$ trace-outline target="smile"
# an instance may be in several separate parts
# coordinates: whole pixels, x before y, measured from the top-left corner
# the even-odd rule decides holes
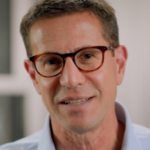
[[[89,100],[91,98],[86,98],[88,99],[84,99],[70,100],[66,100],[68,101],[61,102],[62,104],[73,105],[78,105],[83,103]]]

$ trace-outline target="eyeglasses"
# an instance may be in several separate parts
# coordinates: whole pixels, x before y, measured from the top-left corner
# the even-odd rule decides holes
[[[46,53],[33,56],[28,59],[31,61],[32,61],[35,68],[38,73],[39,74],[44,77],[48,77],[47,78],[56,76],[60,74],[63,70],[65,63],[65,58],[67,57],[71,57],[74,63],[79,70],[85,72],[89,72],[94,71],[98,69],[103,65],[104,59],[104,55],[105,51],[110,49],[110,51],[112,47],[110,46],[94,46],[92,47],[83,48],[73,53],[64,54],[54,53]]]

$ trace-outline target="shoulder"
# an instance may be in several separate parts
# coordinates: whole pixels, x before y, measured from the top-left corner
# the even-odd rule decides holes
[[[11,143],[3,144],[5,145],[0,146],[0,150],[36,150],[38,146],[39,141],[41,136],[41,131],[38,132],[32,135],[16,141]]]
[[[150,148],[150,129],[140,125],[134,124],[133,125],[134,129],[137,136],[142,146],[145,150],[149,150]]]

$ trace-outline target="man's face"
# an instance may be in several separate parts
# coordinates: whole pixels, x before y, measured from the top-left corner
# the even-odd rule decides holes
[[[76,132],[81,133],[94,129],[100,125],[108,113],[112,109],[116,97],[117,89],[117,84],[120,84],[122,80],[118,79],[119,66],[117,62],[117,55],[113,57],[110,50],[105,51],[104,64],[100,69],[92,72],[83,72],[79,71],[75,65],[70,57],[67,56],[65,66],[62,73],[58,76],[49,78],[45,78],[41,76],[35,71],[30,63],[26,61],[25,64],[26,68],[30,75],[37,91],[42,97],[44,103],[53,120],[57,122],[66,129]],[[99,21],[95,15],[87,12],[82,13],[77,13],[54,18],[50,18],[38,21],[31,28],[31,32],[30,37],[33,55],[41,54],[47,52],[53,52],[63,54],[68,53],[72,53],[82,48],[90,46],[109,46],[109,42],[105,41],[102,35],[102,27]],[[76,105],[69,105],[61,103],[63,101],[82,100],[85,99],[89,99],[83,103]]]

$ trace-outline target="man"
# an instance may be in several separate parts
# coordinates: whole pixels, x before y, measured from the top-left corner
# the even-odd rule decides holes
[[[20,30],[23,38],[29,59],[24,61],[25,68],[29,74],[37,91],[42,97],[42,99],[50,115],[47,117],[43,131],[18,141],[0,147],[1,150],[86,150],[150,150],[150,130],[140,126],[132,124],[127,111],[122,104],[115,102],[117,91],[117,85],[120,85],[123,79],[128,54],[126,48],[119,44],[118,31],[117,23],[113,8],[103,0],[42,0],[32,7],[24,17],[22,21]]]

